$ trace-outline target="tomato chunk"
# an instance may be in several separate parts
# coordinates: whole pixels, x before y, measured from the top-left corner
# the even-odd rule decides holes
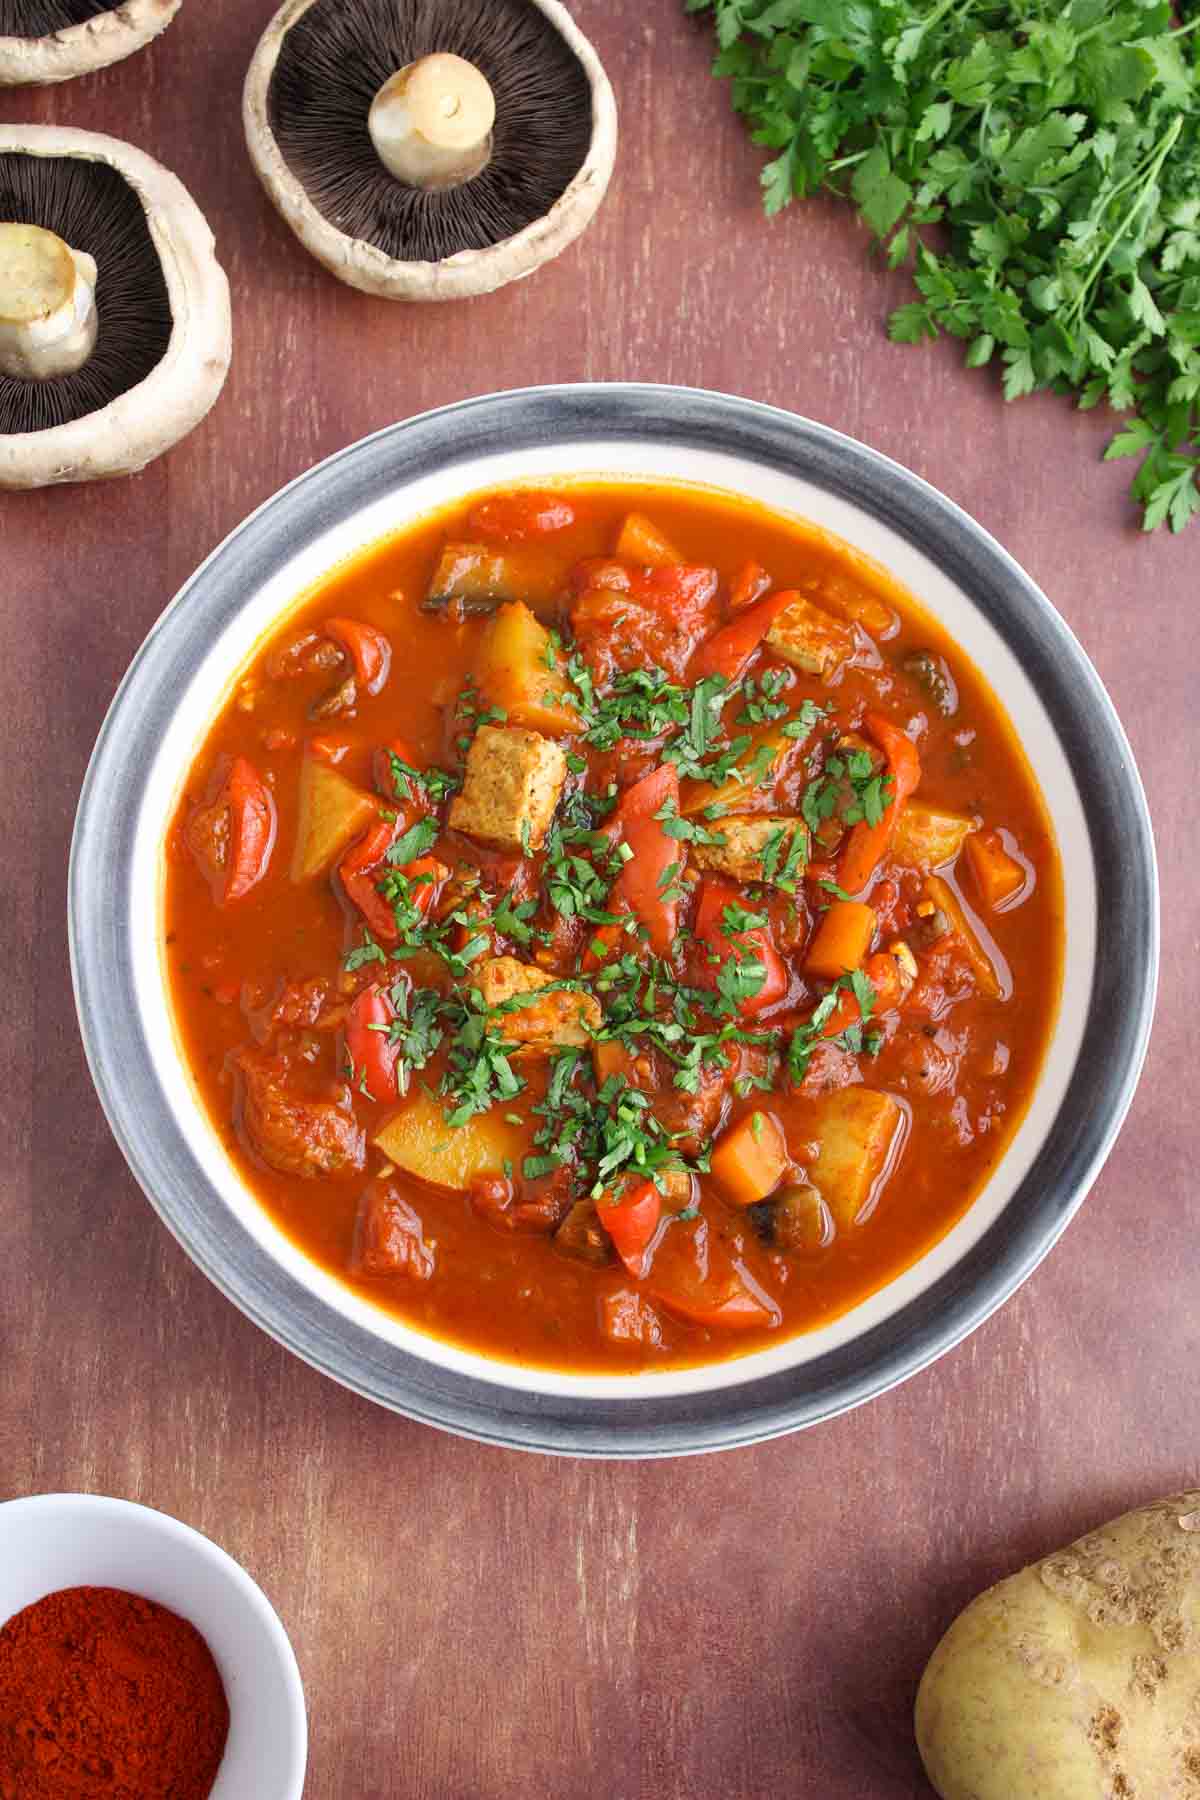
[[[731,961],[744,970],[743,978],[735,984],[739,991],[735,1003],[742,1014],[753,1014],[777,1002],[786,994],[788,983],[787,967],[773,945],[768,924],[739,926],[730,924],[746,908],[744,892],[729,880],[707,875],[701,883],[695,926],[699,952],[695,960],[695,977],[699,985],[718,990],[720,973]]]
[[[655,1252],[648,1285],[652,1298],[689,1323],[725,1330],[759,1329],[779,1324],[781,1313],[777,1305],[769,1298],[745,1268],[713,1232],[704,1216],[692,1221],[676,1222],[664,1233]]]

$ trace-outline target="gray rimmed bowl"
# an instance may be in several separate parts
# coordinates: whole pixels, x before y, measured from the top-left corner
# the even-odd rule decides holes
[[[157,1211],[196,1263],[253,1320],[309,1363],[374,1401],[436,1426],[497,1444],[588,1456],[664,1456],[746,1444],[827,1418],[890,1388],[960,1341],[1016,1289],[1060,1235],[1099,1171],[1131,1100],[1150,1032],[1158,959],[1158,894],[1151,826],[1131,750],[1097,673],[1052,605],[1000,546],[962,511],[904,468],[824,426],[733,396],[653,385],[584,385],[522,390],[463,402],[390,427],[311,470],[259,509],[196,571],[140,648],[104,722],[83,788],[73,842],[69,898],[72,969],[83,1038],[101,1102],[131,1168]],[[198,1105],[177,1051],[158,946],[162,838],[188,764],[237,673],[271,622],[332,565],[425,512],[486,486],[565,474],[682,480],[736,492],[816,521],[884,564],[921,599],[990,679],[1036,769],[1062,852],[1068,927],[1061,1011],[1033,1103],[988,1184],[950,1234],[882,1291],[823,1329],[715,1367],[627,1376],[577,1377],[489,1360],[416,1332],[345,1288],[287,1241],[243,1186]]]

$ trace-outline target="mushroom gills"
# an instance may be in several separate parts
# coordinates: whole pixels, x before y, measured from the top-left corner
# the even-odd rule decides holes
[[[114,11],[121,4],[121,0],[0,0],[0,36],[23,37],[39,39],[88,21],[107,12]]]
[[[139,384],[163,358],[171,339],[173,318],[161,265],[138,194],[114,167],[80,157],[35,155],[17,150],[0,152],[0,314],[9,314],[3,244],[11,239],[14,225],[25,234],[32,225],[70,249],[72,264],[83,273],[79,285],[97,289],[91,328],[98,329],[94,348],[78,366],[66,372],[14,372],[4,339],[11,344],[12,318],[0,319],[0,436],[52,429],[91,414]],[[27,324],[17,327],[28,343]]]
[[[271,80],[268,101],[271,129],[290,169],[324,217],[344,234],[370,243],[392,260],[440,262],[465,250],[487,250],[546,216],[574,179],[589,153],[592,131],[592,94],[586,70],[555,26],[532,0],[315,0],[286,33]],[[369,117],[392,83],[429,59],[437,63],[466,61],[490,91],[495,109],[490,151],[473,177],[460,172],[449,185],[429,186],[392,173],[371,133]]]
[[[490,160],[496,108],[494,94],[485,76],[472,63],[456,55],[445,53],[425,56],[388,79],[373,100],[368,121],[372,141],[383,165],[402,182],[429,190],[458,186],[480,174]]]
[[[98,273],[95,259],[85,252],[76,252],[54,233],[37,226],[3,222],[0,226],[0,374],[42,380],[77,371],[88,359],[96,345],[98,327],[95,296]]]

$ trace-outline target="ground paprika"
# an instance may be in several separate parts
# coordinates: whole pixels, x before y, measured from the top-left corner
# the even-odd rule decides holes
[[[0,1630],[0,1800],[207,1800],[224,1752],[229,1716],[225,1690],[208,1645],[196,1628],[166,1608],[139,1596],[111,1588],[79,1587],[51,1593],[11,1618]]]

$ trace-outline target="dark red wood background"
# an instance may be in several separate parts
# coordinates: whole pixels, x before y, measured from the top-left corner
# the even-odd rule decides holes
[[[272,0],[191,0],[160,43],[117,69],[61,89],[3,96],[7,119],[92,126],[134,140],[179,173],[210,217],[235,294],[235,369],[215,413],[189,441],[136,480],[0,499],[0,872],[6,951],[0,1034],[0,1497],[78,1487],[138,1498],[213,1534],[261,1580],[293,1634],[312,1710],[310,1800],[673,1800],[819,1794],[823,1800],[912,1800],[928,1795],[911,1737],[910,1704],[924,1659],[958,1607],[981,1585],[1126,1505],[1200,1478],[1200,1313],[1195,1296],[1199,916],[1195,845],[1200,537],[1141,539],[1124,494],[1127,466],[1098,463],[1110,422],[1048,397],[1005,407],[987,378],[962,371],[956,350],[891,348],[882,324],[904,281],[880,276],[849,213],[819,202],[766,222],[757,207],[757,157],[708,76],[709,36],[671,0],[581,0],[576,12],[606,61],[621,107],[622,143],[610,197],[584,240],[529,281],[476,302],[420,309],[370,300],[341,286],[308,259],[265,203],[243,152],[240,83]],[[1092,653],[1133,739],[1157,823],[1164,890],[1163,992],[1148,1069],[1116,1153],[1067,1238],[1004,1311],[931,1371],[867,1408],[806,1435],[711,1459],[639,1466],[573,1464],[473,1447],[375,1410],[287,1356],[209,1287],[154,1218],[109,1138],[79,1051],[65,951],[65,871],[74,804],[94,735],[130,655],[180,582],[247,511],[317,459],[397,417],[493,388],[582,378],[642,378],[723,388],[791,407],[864,439],[928,477],[989,527],[1047,590]]]

